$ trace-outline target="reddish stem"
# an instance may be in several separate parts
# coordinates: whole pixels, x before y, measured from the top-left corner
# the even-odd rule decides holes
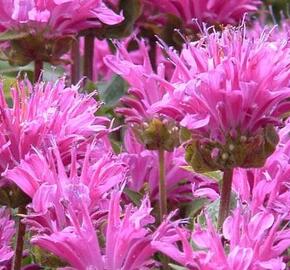
[[[233,169],[228,169],[224,171],[222,182],[221,193],[221,197],[219,210],[218,221],[218,229],[220,230],[226,218],[228,217],[230,208],[231,191],[232,185],[233,173]]]
[[[76,38],[72,45],[71,52],[71,56],[73,63],[72,61],[71,68],[71,82],[72,84],[76,84],[79,82],[80,78],[80,49],[79,38]]]
[[[23,250],[24,244],[26,225],[21,222],[22,218],[23,217],[18,217],[17,229],[16,242],[14,258],[13,259],[12,270],[20,270],[21,268],[23,254]],[[28,212],[27,211],[25,206],[20,206],[18,209],[18,214],[23,215],[24,215]]]
[[[84,62],[84,75],[87,79],[92,80],[93,80],[93,72],[94,64],[93,66],[94,58],[94,36],[89,34],[85,36],[85,43]]]

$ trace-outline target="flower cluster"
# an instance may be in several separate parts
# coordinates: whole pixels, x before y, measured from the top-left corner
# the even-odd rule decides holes
[[[49,269],[72,270],[147,270],[152,269],[229,270],[287,270],[290,265],[290,59],[289,18],[282,12],[277,16],[277,2],[268,14],[264,1],[256,0],[227,1],[159,0],[0,0],[0,58],[10,63],[1,62],[0,103],[0,270],[28,270]],[[267,15],[280,20],[280,25],[273,26]],[[48,63],[59,67],[48,70]]]

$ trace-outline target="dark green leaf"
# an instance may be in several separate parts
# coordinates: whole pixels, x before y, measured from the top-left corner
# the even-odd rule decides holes
[[[125,187],[124,192],[129,198],[136,206],[139,206],[142,200],[143,196],[143,195],[138,192],[128,189],[130,188],[126,188]]]

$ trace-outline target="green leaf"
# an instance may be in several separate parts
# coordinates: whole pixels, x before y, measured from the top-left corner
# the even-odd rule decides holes
[[[198,174],[205,176],[209,178],[218,182],[220,182],[222,179],[223,175],[222,171],[216,170],[218,171],[213,171],[202,173],[197,173]],[[183,166],[179,167],[187,171],[191,172],[196,173],[195,171],[194,170],[191,166]]]
[[[186,209],[186,216],[188,217],[192,217],[196,216],[196,215],[204,206],[208,204],[208,199],[204,198],[198,198],[192,201],[193,202],[188,203],[188,207]]]
[[[7,31],[6,31],[0,34],[0,41],[1,41],[15,40],[25,38],[30,35],[29,34],[28,32],[17,32],[9,30]]]
[[[111,145],[113,149],[114,153],[119,154],[122,152],[122,144],[121,142],[116,140],[112,138],[110,138]]]
[[[203,173],[202,174],[211,179],[216,180],[214,181],[220,182],[222,180],[223,176],[223,175],[222,171],[217,170],[219,171],[214,171]]]
[[[205,209],[211,221],[215,226],[217,229],[218,214],[219,212],[220,198],[210,203]],[[237,202],[237,197],[235,193],[233,192],[231,193],[230,204],[230,210],[232,210],[236,208]],[[198,217],[197,219],[199,224],[203,227],[205,228],[207,227],[206,220],[203,212]]]
[[[97,88],[99,92],[100,100],[104,102],[106,107],[114,107],[118,102],[121,97],[125,94],[127,89],[127,85],[125,81],[119,76],[114,76],[111,81],[107,82],[97,83]]]
[[[129,198],[136,206],[139,206],[142,200],[143,196],[143,195],[138,192],[132,190],[128,188],[124,188],[124,192]]]

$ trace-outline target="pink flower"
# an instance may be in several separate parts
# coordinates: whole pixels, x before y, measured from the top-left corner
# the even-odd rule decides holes
[[[175,243],[159,240],[152,243],[153,246],[182,265],[190,269],[210,270],[217,269],[259,270],[274,269],[281,270],[286,268],[282,255],[285,250],[290,246],[289,229],[279,230],[282,220],[281,216],[275,216],[266,212],[260,212],[252,216],[248,211],[237,208],[232,215],[226,219],[223,228],[223,236],[225,240],[222,240],[222,235],[216,232],[214,227],[209,218],[207,216],[207,224],[206,228],[202,228],[197,224],[191,238],[191,244],[188,242],[185,231],[180,228],[176,228],[176,234],[180,237],[182,244],[182,249]]]
[[[0,268],[5,266],[11,259],[13,256],[14,252],[11,246],[12,239],[15,233],[14,222],[14,221],[10,219],[9,211],[3,207],[1,208],[0,209]]]
[[[94,44],[94,78],[93,76],[94,81],[103,80],[108,80],[112,78],[114,74],[113,70],[110,68],[112,64],[105,59],[108,55],[108,59],[116,59],[112,54],[113,53],[107,40],[103,40],[95,39]],[[136,42],[136,37],[137,33],[132,33],[130,36],[122,40],[122,43],[118,45],[122,48],[123,52],[127,51],[128,57],[135,65],[142,65],[144,60],[144,55],[143,50],[139,50],[139,45],[144,46],[144,43]],[[83,54],[84,48],[84,43],[82,38],[81,40],[81,51]],[[158,57],[157,61],[161,60],[160,50],[159,47],[157,53],[159,57]],[[138,47],[133,49],[129,50],[127,48],[133,45]],[[146,50],[149,48],[146,44]]]
[[[39,0],[14,0],[8,1],[0,0],[0,27],[4,30],[11,30],[23,32],[27,32],[31,34],[40,34],[44,35],[48,38],[66,35],[75,35],[80,31],[89,28],[98,27],[102,23],[110,25],[117,24],[123,20],[122,16],[116,14],[105,5],[102,0],[49,0],[45,1]]]
[[[196,143],[195,147],[200,151],[209,151],[205,154],[211,159],[211,166],[217,168],[229,167],[233,165],[243,167],[261,167],[266,156],[273,152],[278,139],[272,127],[282,125],[279,117],[290,108],[287,99],[290,95],[290,74],[289,70],[290,58],[284,56],[290,53],[286,40],[271,42],[263,37],[253,40],[246,37],[246,28],[238,29],[228,28],[222,33],[207,34],[199,42],[186,44],[180,55],[170,50],[168,52],[176,67],[171,82],[171,87],[166,84],[168,92],[159,104],[155,103],[150,112],[156,112],[163,113],[179,121],[180,125],[190,130]]]
[[[129,83],[130,87],[128,91],[128,95],[121,99],[124,106],[116,109],[117,112],[125,116],[126,122],[132,124],[141,124],[152,119],[155,114],[149,112],[152,105],[161,100],[163,96],[166,92],[165,88],[161,86],[157,78],[165,76],[165,68],[164,64],[158,64],[158,75],[154,72],[149,58],[148,49],[144,41],[144,40],[138,42],[139,44],[140,55],[143,57],[142,61],[138,60],[131,54],[127,50],[123,44],[118,44],[118,50],[116,55],[108,56],[104,58],[105,63],[117,74],[120,75]]]
[[[78,214],[78,218],[74,213],[74,209],[68,205],[65,213],[71,221],[71,225],[49,234],[45,232],[34,236],[32,239],[32,243],[37,245],[46,250],[55,254],[68,263],[74,269],[82,270],[91,269],[109,269],[113,270],[118,269],[130,270],[137,269],[150,269],[146,267],[152,264],[151,256],[153,255],[154,251],[150,244],[151,236],[151,232],[146,226],[153,223],[154,219],[150,214],[151,210],[148,199],[144,200],[139,208],[134,208],[128,205],[123,212],[120,206],[120,200],[121,192],[113,192],[110,202],[105,230],[100,232],[105,238],[105,248],[101,249],[98,237],[94,225],[87,208],[86,202],[80,198],[80,204],[81,210]]]
[[[197,27],[195,26],[193,20],[196,19],[200,22],[204,22],[212,24],[234,24],[239,22],[243,17],[245,13],[252,13],[256,11],[258,7],[262,2],[258,0],[243,0],[238,2],[238,3],[234,0],[223,1],[221,0],[207,0],[203,1],[187,0],[159,0],[161,1],[144,0],[145,4],[149,6],[156,6],[161,12],[168,13],[174,15],[179,18],[183,21],[185,25]]]
[[[243,32],[239,30],[227,29],[222,34],[216,33],[208,35],[198,43],[187,44],[179,57],[175,53],[171,53],[172,60],[177,64],[173,79],[175,89],[170,95],[169,103],[177,99],[185,114],[181,120],[181,125],[208,135],[206,137],[212,138],[223,143],[226,135],[237,136],[240,132],[241,135],[254,134],[263,126],[269,123],[279,124],[280,122],[277,117],[287,109],[284,102],[289,95],[289,86],[290,74],[288,68],[290,60],[283,56],[290,52],[285,46],[285,41],[269,42],[263,39],[251,40],[243,36]],[[172,117],[179,117],[172,113]],[[165,97],[164,102],[168,101]]]
[[[59,149],[55,146],[50,150],[46,157],[39,152],[31,153],[21,160],[20,164],[12,169],[5,172],[5,177],[12,181],[24,192],[33,199],[33,205],[39,210],[37,201],[39,198],[38,191],[44,184],[46,188],[59,189],[63,192],[63,195],[67,194],[67,200],[77,208],[78,202],[78,198],[74,196],[73,192],[78,190],[88,196],[88,205],[95,206],[98,201],[106,197],[109,190],[110,190],[119,183],[123,181],[126,175],[126,166],[115,156],[111,152],[102,150],[103,144],[97,147],[95,142],[87,145],[87,149],[84,158],[77,157],[78,152],[76,147],[72,149],[70,166],[64,166]],[[68,175],[68,170],[70,171]]]
[[[275,41],[282,40],[289,40],[290,34],[290,19],[288,18],[282,18],[279,24],[280,25],[275,25],[267,23],[267,16],[260,16],[259,20],[255,20],[253,23],[253,26],[249,29],[247,34],[250,38],[254,38],[256,39],[261,37],[262,36],[268,36],[268,40],[275,42]],[[288,44],[288,48],[290,46],[289,42]]]
[[[21,159],[34,148],[45,150],[51,145],[51,141],[55,140],[63,159],[67,158],[73,144],[85,144],[95,136],[100,136],[106,133],[109,120],[103,117],[95,117],[94,113],[98,110],[99,104],[93,99],[93,94],[87,95],[78,93],[78,86],[65,87],[63,79],[53,84],[40,82],[33,86],[27,81],[17,82],[15,87],[11,87],[11,92],[13,104],[12,108],[8,107],[4,97],[3,86],[1,90],[0,107],[0,124],[1,128],[0,135],[0,171],[3,172],[8,168],[10,169],[19,164]]]

